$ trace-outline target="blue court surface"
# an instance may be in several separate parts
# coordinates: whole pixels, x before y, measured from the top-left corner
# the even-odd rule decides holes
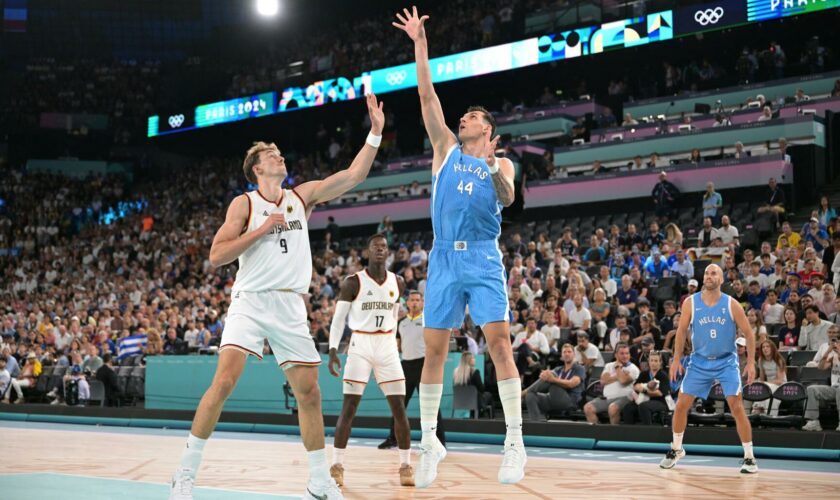
[[[168,488],[166,484],[95,477],[86,474],[26,473],[0,474],[0,497],[4,500],[28,500],[34,498],[72,500],[158,499],[167,498]],[[555,458],[559,459],[631,464],[636,463],[647,467],[656,468],[662,455],[658,453],[582,450],[528,447],[529,457]],[[0,421],[0,436],[13,432],[17,429],[43,429],[47,430],[92,433],[184,437],[186,431],[178,429],[158,429],[28,422]],[[833,462],[795,460],[763,459],[759,456],[759,463],[763,471],[812,472],[837,473],[840,481],[840,464]],[[227,500],[298,499],[299,495],[254,493],[216,488],[196,487],[196,495],[205,500]],[[225,432],[214,432],[214,438],[248,441],[299,443],[299,437],[290,435]],[[684,467],[699,466],[738,469],[740,459],[735,457],[706,456],[690,454],[679,463]],[[450,453],[489,454],[499,456],[499,446],[482,444],[450,443],[448,449]],[[351,446],[375,448],[380,439],[354,439],[349,440]],[[43,459],[48,460],[50,452],[44,449]],[[93,441],[91,447],[99,446],[99,442]]]

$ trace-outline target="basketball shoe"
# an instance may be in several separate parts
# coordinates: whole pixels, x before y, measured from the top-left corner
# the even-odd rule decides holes
[[[344,469],[342,464],[333,464],[330,468],[330,474],[333,479],[339,487],[344,487],[344,482],[343,478],[344,474]]]
[[[343,500],[344,497],[335,480],[332,479],[324,485],[317,485],[310,479],[305,493],[302,498],[305,500]]]
[[[685,452],[684,449],[676,450],[670,449],[660,463],[660,468],[665,469],[670,469],[674,467],[679,460],[685,456]]]
[[[413,467],[408,464],[402,464],[399,471],[400,481],[401,486],[415,486],[414,471]]]
[[[178,468],[172,478],[170,490],[169,500],[192,500],[194,484],[193,471],[190,469]]]
[[[514,484],[523,479],[525,473],[524,469],[527,459],[525,448],[523,444],[507,443],[504,449],[504,456],[498,474],[498,479],[501,484]]]
[[[419,465],[416,472],[415,479],[415,484],[417,488],[425,488],[432,484],[437,475],[437,469],[439,462],[445,458],[446,454],[446,449],[440,442],[436,436],[432,436],[433,442],[425,444],[421,442],[420,447],[420,454]]]
[[[741,461],[741,467],[740,472],[744,474],[753,474],[758,472],[757,464],[754,458],[746,458]]]

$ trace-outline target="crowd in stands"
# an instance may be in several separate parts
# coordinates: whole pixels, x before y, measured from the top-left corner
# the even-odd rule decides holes
[[[129,190],[120,178],[101,178],[85,181],[7,170],[3,172],[0,196],[7,200],[0,232],[4,277],[1,295],[3,354],[11,381],[4,386],[6,399],[30,389],[43,366],[68,366],[68,380],[87,372],[94,376],[107,357],[129,364],[145,356],[213,352],[220,341],[236,265],[214,268],[206,255],[216,228],[221,225],[226,204],[248,186],[228,161],[207,160],[199,168],[186,169],[170,177],[166,185],[138,185]],[[826,196],[802,229],[783,221],[778,236],[761,243],[759,248],[741,248],[737,221],[724,214],[706,212],[703,230],[690,240],[664,211],[646,227],[598,227],[589,235],[568,226],[556,239],[544,233],[527,242],[517,233],[502,241],[509,278],[512,340],[525,391],[551,396],[554,380],[589,379],[593,368],[602,368],[605,395],[621,384],[619,395],[633,397],[637,388],[659,402],[668,394],[664,386],[654,389],[659,376],[651,354],[662,352],[659,362],[666,369],[682,299],[699,289],[693,263],[719,262],[725,273],[724,291],[744,305],[753,328],[751,334],[766,349],[824,351],[840,320],[836,288],[840,279],[840,223]],[[334,243],[313,254],[314,269],[308,305],[313,342],[327,342],[335,300],[342,278],[363,268],[367,260],[365,249],[351,248],[342,253]],[[396,242],[392,224],[386,219],[378,230],[389,236],[394,250],[388,262],[388,268],[404,277],[407,290],[424,291],[428,248],[421,240],[410,246]],[[624,400],[604,408],[598,403],[585,410],[592,422],[600,411],[608,413],[610,421],[648,421],[650,412],[624,409]],[[467,348],[475,355],[487,348],[480,328],[468,321],[454,335],[468,338]],[[104,224],[101,216],[122,198],[144,201]],[[525,397],[538,416],[555,408],[555,400]],[[759,362],[765,380],[778,382],[783,372]],[[625,357],[635,368],[617,369],[615,363],[605,363],[605,355],[626,364]],[[579,402],[583,387],[578,384],[570,394],[571,402]],[[586,371],[586,378],[569,361],[570,355]],[[723,203],[715,200],[703,208],[711,212]],[[339,236],[335,224],[326,233]],[[716,199],[713,184],[707,197]],[[770,200],[776,184],[768,187]]]

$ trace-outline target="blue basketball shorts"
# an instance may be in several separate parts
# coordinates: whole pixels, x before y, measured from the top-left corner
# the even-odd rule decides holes
[[[735,396],[741,393],[742,385],[737,355],[732,355],[717,359],[709,359],[696,353],[691,355],[690,363],[686,369],[685,375],[680,388],[680,392],[705,399],[709,394],[713,385],[719,382],[726,397]]]
[[[466,306],[469,306],[469,313],[474,323],[480,326],[494,322],[509,321],[509,309],[505,271],[497,241],[493,240],[477,241],[450,241],[436,240],[429,258],[428,271],[424,310],[424,326],[428,328],[447,329],[460,327],[464,319]]]

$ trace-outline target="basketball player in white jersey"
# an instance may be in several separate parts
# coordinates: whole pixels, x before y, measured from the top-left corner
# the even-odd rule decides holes
[[[239,267],[221,340],[218,365],[213,381],[198,406],[180,465],[173,476],[169,500],[192,500],[192,490],[203,449],[218,420],[225,401],[233,390],[250,354],[261,359],[265,338],[269,342],[278,365],[283,369],[298,401],[300,431],[308,457],[310,478],[303,498],[321,500],[342,499],[342,494],[330,476],[324,448],[324,432],[318,376],[319,355],[310,336],[303,294],[308,293],[312,272],[307,220],[314,206],[336,198],[358,185],[367,177],[380,143],[384,122],[382,106],[372,94],[366,97],[371,123],[371,130],[366,142],[349,167],[323,180],[304,183],[294,189],[283,189],[282,184],[287,175],[285,160],[275,145],[258,142],[249,150],[243,164],[245,178],[258,186],[257,190],[240,195],[232,201],[223,224],[216,234],[210,252],[210,262],[217,267],[239,260]]]
[[[364,270],[345,279],[340,292],[330,330],[329,345],[329,371],[335,378],[340,375],[341,363],[336,353],[347,321],[352,331],[343,380],[343,408],[336,425],[333,462],[329,473],[340,487],[344,484],[343,459],[355,415],[372,370],[378,383],[388,402],[395,420],[395,432],[399,448],[400,462],[399,476],[401,486],[414,486],[414,471],[410,464],[410,431],[404,403],[406,387],[396,339],[396,332],[400,306],[400,298],[405,287],[404,279],[386,270],[385,263],[389,255],[387,240],[382,234],[377,234],[368,239],[369,266]]]

